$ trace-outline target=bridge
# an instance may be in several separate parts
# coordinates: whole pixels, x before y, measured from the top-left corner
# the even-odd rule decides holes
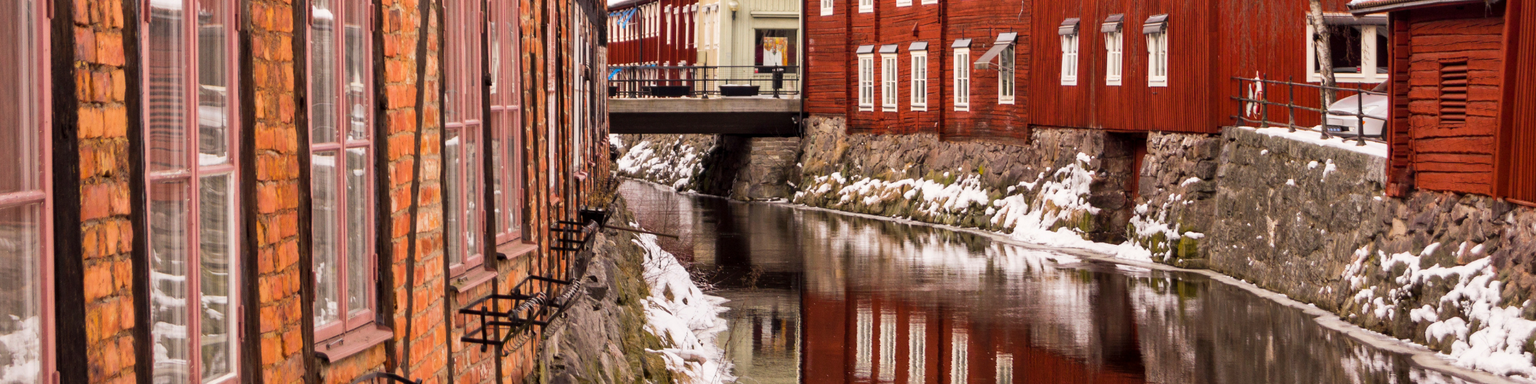
[[[798,67],[714,66],[625,66],[611,67],[609,93],[610,132],[617,134],[716,134],[746,136],[799,136],[802,106],[800,97]]]

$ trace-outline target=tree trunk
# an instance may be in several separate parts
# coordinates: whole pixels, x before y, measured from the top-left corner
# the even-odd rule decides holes
[[[1331,56],[1330,43],[1331,33],[1325,22],[1322,9],[1321,0],[1310,0],[1310,16],[1309,21],[1314,31],[1313,39],[1322,85],[1326,87],[1336,87],[1337,85],[1333,69],[1333,62]],[[1333,90],[1324,89],[1321,93],[1322,109],[1327,109],[1335,100],[1335,94]]]

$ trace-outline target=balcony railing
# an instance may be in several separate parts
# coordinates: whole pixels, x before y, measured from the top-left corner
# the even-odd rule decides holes
[[[1240,93],[1231,99],[1239,101],[1240,111],[1232,117],[1241,124],[1256,124],[1260,127],[1286,127],[1292,131],[1303,130],[1318,132],[1324,137],[1336,136],[1353,137],[1358,145],[1365,145],[1366,141],[1382,142],[1387,126],[1388,111],[1391,107],[1386,93],[1367,90],[1358,86],[1354,88],[1330,87],[1313,84],[1255,78],[1233,77],[1238,81]],[[1297,104],[1296,90],[1298,88],[1320,92],[1331,89],[1338,96],[1334,104],[1325,108],[1314,108]],[[1310,127],[1297,124],[1298,111],[1305,117],[1319,117],[1322,124]],[[1277,98],[1268,92],[1272,85],[1277,89],[1284,88],[1283,102],[1270,100]],[[1271,106],[1283,107],[1286,115],[1283,122],[1278,120],[1282,117],[1270,115]],[[1309,92],[1307,97],[1316,97],[1315,93]]]
[[[699,98],[722,97],[745,97],[756,96],[782,98],[787,97],[798,97],[800,90],[800,75],[798,66],[610,66],[609,87],[609,98],[695,97]]]

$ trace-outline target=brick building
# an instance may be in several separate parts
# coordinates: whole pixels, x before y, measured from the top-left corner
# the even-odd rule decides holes
[[[504,356],[458,340],[478,325],[455,311],[491,292],[505,292],[528,276],[560,276],[551,223],[574,217],[606,166],[606,104],[596,91],[604,86],[604,5],[599,2],[247,0],[18,0],[0,5],[0,51],[13,58],[0,63],[0,112],[12,118],[0,131],[0,157],[18,162],[0,170],[0,256],[5,264],[0,342],[7,346],[0,377],[21,382],[347,382],[367,372],[388,371],[433,382],[476,383],[528,375],[536,342],[509,347]]]

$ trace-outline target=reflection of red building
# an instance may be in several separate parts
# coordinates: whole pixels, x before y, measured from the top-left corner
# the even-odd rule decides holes
[[[697,0],[626,0],[609,6],[608,16],[609,28],[609,39],[608,64],[615,66],[646,65],[671,66],[685,66],[697,63],[696,36],[697,27],[695,16],[698,9]]]
[[[1123,324],[1100,325],[1095,347],[1102,350],[1094,358],[1071,356],[1057,346],[1041,345],[1031,339],[1032,324],[1024,321],[1002,319],[994,314],[970,313],[964,310],[918,304],[908,299],[886,297],[876,294],[852,293],[842,299],[806,292],[802,298],[802,312],[805,335],[802,361],[804,382],[827,383],[1005,383],[1026,382],[1137,383],[1145,381],[1138,351],[1116,351],[1122,347],[1136,348],[1135,324],[1129,312],[1081,320],[1088,321],[1122,320]],[[1119,299],[1128,310],[1129,301]],[[1120,306],[1109,305],[1095,308],[1115,308]],[[1135,361],[1121,361],[1118,355]]]

